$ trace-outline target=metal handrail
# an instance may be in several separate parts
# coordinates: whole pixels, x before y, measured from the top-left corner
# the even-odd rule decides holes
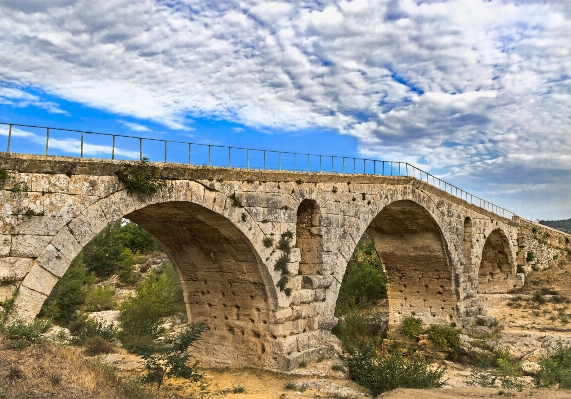
[[[516,215],[508,210],[467,192],[437,177],[406,162],[391,161],[352,157],[302,153],[283,151],[227,146],[178,141],[108,133],[87,131],[20,124],[0,122],[0,125],[9,125],[6,153],[11,153],[12,127],[21,127],[46,129],[45,155],[49,155],[50,132],[57,131],[80,133],[81,137],[79,144],[79,158],[85,158],[85,135],[96,135],[112,137],[111,159],[115,159],[116,151],[116,138],[138,139],[139,143],[139,158],[143,160],[143,141],[163,142],[164,154],[163,162],[168,163],[168,144],[183,144],[188,147],[188,164],[212,166],[212,148],[221,148],[227,150],[227,167],[241,168],[241,166],[232,165],[232,151],[246,151],[246,169],[250,169],[251,153],[255,152],[263,154],[263,170],[286,170],[301,171],[297,167],[297,157],[307,157],[307,170],[302,171],[310,172],[311,159],[319,159],[319,173],[327,172],[338,173],[335,169],[336,164],[335,160],[339,160],[341,164],[341,174],[353,174],[392,176],[409,176],[431,185],[452,195],[500,216],[511,219]],[[206,163],[192,163],[193,147],[207,147],[208,159]],[[277,154],[279,159],[279,168],[275,169],[267,167],[267,154]],[[293,169],[283,169],[282,155],[293,155]],[[346,160],[352,160],[352,173],[346,170]],[[363,163],[363,173],[357,173],[357,162]],[[330,168],[323,162],[325,158],[331,158]],[[372,173],[367,173],[367,166],[372,164]],[[390,173],[384,174],[388,165]]]

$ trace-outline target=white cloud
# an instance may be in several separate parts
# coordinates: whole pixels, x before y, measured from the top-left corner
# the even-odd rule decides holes
[[[67,111],[61,109],[56,102],[43,101],[37,96],[31,94],[19,89],[7,87],[0,87],[0,104],[8,104],[20,108],[24,108],[30,106],[32,106],[43,109],[51,113],[70,115]]]
[[[124,121],[120,121],[120,123],[127,127],[131,130],[137,132],[151,132],[151,129],[143,125],[136,123]]]
[[[560,184],[567,184],[571,169],[567,154],[571,152],[571,8],[569,1],[507,0],[486,2],[479,0],[424,1],[364,0],[291,3],[286,1],[213,2],[193,0],[92,2],[10,0],[2,2],[0,79],[23,86],[32,85],[55,95],[126,116],[156,121],[172,128],[184,128],[188,117],[215,116],[253,128],[291,130],[322,127],[358,137],[364,155],[419,163],[423,161],[452,180],[462,182],[511,181],[516,170],[537,168],[545,174],[555,173]],[[17,92],[1,92],[0,101],[38,106],[40,100]],[[532,172],[526,185],[544,182],[545,175]],[[571,213],[571,205],[558,205],[562,211]]]

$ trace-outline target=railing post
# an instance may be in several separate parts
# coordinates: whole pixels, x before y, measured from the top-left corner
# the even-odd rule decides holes
[[[263,153],[264,157],[262,158],[264,158],[264,162],[263,167],[264,165],[264,170],[266,170],[266,150],[264,150]]]
[[[366,159],[363,159],[363,173],[364,175],[368,174],[366,172]]]
[[[191,165],[191,148],[192,144],[190,142],[188,145],[188,164]]]
[[[208,145],[208,166],[211,166],[211,145]]]
[[[310,154],[308,154],[307,157],[308,157],[307,172],[310,172]]]
[[[279,155],[279,169],[281,172],[282,168],[282,153],[280,150]]]
[[[296,170],[296,155],[298,154],[294,153],[294,173]]]
[[[84,146],[84,133],[82,130],[81,134],[80,145],[80,158],[83,158]]]
[[[113,135],[112,138],[112,155],[111,159],[114,160],[115,158],[115,149],[116,135]]]
[[[164,142],[164,163],[167,163],[168,149],[168,142],[166,139]]]
[[[7,153],[10,153],[11,138],[12,132],[12,124],[10,124],[9,127],[9,129],[7,141]]]
[[[393,161],[390,161],[390,167],[391,171],[390,176],[393,176]]]
[[[343,157],[342,160],[342,174],[345,174],[345,157]]]
[[[332,158],[332,164],[331,173],[334,173],[334,158],[332,155],[331,160]]]
[[[249,149],[245,150],[247,151],[247,168],[249,171],[250,167],[249,154]]]
[[[356,174],[356,158],[354,158],[354,173],[352,174]]]
[[[50,128],[47,128],[46,135],[46,142],[45,151],[45,155],[48,155],[49,149],[49,144]]]
[[[231,166],[231,147],[228,147],[228,168],[232,167]]]
[[[373,159],[374,167],[374,175],[376,175],[376,162],[378,161],[374,160]]]
[[[322,155],[319,155],[320,163],[320,173],[322,173]]]
[[[140,161],[144,160],[143,159],[143,138],[139,138],[139,147],[140,157]]]

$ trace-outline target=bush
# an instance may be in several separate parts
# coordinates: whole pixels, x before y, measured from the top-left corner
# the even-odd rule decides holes
[[[447,349],[451,351],[452,357],[456,357],[458,354],[458,350],[460,346],[460,342],[459,338],[460,332],[459,330],[451,326],[442,324],[444,325],[432,325],[428,328],[427,332],[431,341],[442,348]]]
[[[89,312],[94,312],[108,310],[113,309],[117,304],[115,300],[115,289],[110,286],[98,286],[93,289],[87,293],[85,304],[85,310]]]
[[[547,356],[540,361],[540,371],[535,375],[534,380],[535,385],[539,387],[547,387],[557,385],[561,389],[571,389],[571,347],[564,345],[560,340],[554,347],[549,349]]]
[[[115,173],[120,182],[124,184],[128,194],[134,194],[136,193],[146,195],[157,193],[162,188],[166,187],[165,181],[159,178],[159,167],[150,164],[148,158],[143,158],[139,163],[133,164],[125,164],[118,170]]]
[[[443,368],[430,369],[427,363],[421,357],[413,357],[406,360],[400,352],[387,355],[378,354],[375,343],[370,343],[348,351],[348,354],[343,356],[351,378],[361,385],[369,389],[374,396],[400,387],[422,389],[443,387],[442,379],[444,372]]]
[[[411,316],[404,319],[401,326],[401,332],[410,339],[418,339],[419,336],[423,329],[422,327],[423,323],[422,319]]]
[[[84,349],[83,353],[88,356],[95,356],[101,354],[105,354],[114,353],[115,349],[113,345],[109,342],[103,338],[99,336],[95,336],[93,337],[87,338],[84,342],[85,349]]]
[[[86,287],[92,283],[92,279],[86,274],[85,267],[83,260],[83,255],[81,252],[72,262],[66,273],[59,280],[45,302],[40,312],[39,316],[48,318],[58,324],[66,326],[73,320],[75,313],[83,304],[87,295]]]
[[[386,298],[387,294],[386,287],[387,281],[386,277],[382,271],[382,265],[375,250],[373,242],[368,236],[364,236],[357,246],[347,266],[340,289],[335,312],[337,316],[344,314],[355,308],[364,308],[372,304],[379,299]]]
[[[12,340],[14,347],[18,349],[22,349],[32,343],[38,343],[42,341],[42,334],[44,333],[49,329],[50,325],[49,321],[42,319],[36,319],[31,323],[27,323],[19,319],[12,322],[7,322],[0,325],[0,333],[4,334],[8,339]]]
[[[74,321],[70,323],[69,327],[70,333],[74,336],[72,340],[73,343],[79,345],[83,344],[87,340],[94,337],[99,337],[107,341],[112,341],[117,334],[114,324],[106,324],[90,319],[88,319],[86,315],[82,315]]]
[[[157,337],[160,332],[161,318],[179,313],[184,314],[185,310],[182,290],[176,273],[170,262],[165,262],[157,269],[153,270],[136,290],[137,295],[129,298],[120,305],[122,333],[119,338],[125,343],[133,342],[142,337]]]
[[[193,357],[189,352],[189,348],[199,340],[202,333],[208,329],[204,323],[198,323],[187,326],[183,331],[166,338],[164,345],[158,346],[150,346],[145,348],[139,352],[143,360],[147,373],[142,377],[142,381],[150,384],[157,383],[157,391],[159,391],[164,378],[173,376],[185,378],[197,382],[203,378],[203,375],[197,371],[198,362],[196,361],[189,365],[189,359]]]
[[[535,255],[533,251],[528,251],[526,255],[526,260],[527,262],[531,262],[535,259]]]
[[[367,341],[374,338],[378,339],[383,337],[385,326],[383,318],[384,314],[365,310],[354,309],[350,311],[341,319],[336,327],[331,331],[342,340],[345,346],[350,347],[358,346],[363,342]]]

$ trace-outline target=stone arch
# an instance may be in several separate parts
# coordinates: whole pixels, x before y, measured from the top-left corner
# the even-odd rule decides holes
[[[296,230],[296,248],[300,248],[301,258],[299,265],[299,274],[304,275],[314,275],[322,273],[323,255],[322,237],[320,229],[320,209],[316,201],[311,199],[304,199],[300,204],[297,211]]]
[[[224,205],[227,197],[221,193],[217,199],[199,204],[189,201],[181,201],[180,190],[174,190],[142,200],[129,196],[123,191],[118,191],[86,208],[82,213],[63,227],[54,237],[47,247],[34,262],[30,271],[21,284],[14,308],[15,315],[28,319],[34,318],[57,281],[64,274],[72,260],[87,243],[109,223],[121,217],[125,217],[135,222],[154,236],[162,245],[176,269],[182,283],[189,321],[207,321],[210,329],[203,337],[199,355],[205,363],[213,365],[252,365],[272,367],[280,362],[272,352],[273,338],[269,330],[272,314],[277,308],[277,295],[272,278],[252,242],[234,219],[239,219],[239,211]],[[219,209],[214,206],[206,207],[207,203],[218,203]]]
[[[478,294],[504,293],[516,286],[514,264],[512,253],[508,238],[500,228],[495,228],[487,237],[483,246],[480,264],[478,271]]]
[[[420,317],[426,324],[457,322],[457,297],[455,287],[454,273],[449,258],[446,243],[439,225],[425,208],[412,200],[398,200],[386,206],[377,214],[366,229],[384,266],[388,280],[387,289],[390,309],[389,324],[390,328],[394,328],[405,318],[409,316]]]

